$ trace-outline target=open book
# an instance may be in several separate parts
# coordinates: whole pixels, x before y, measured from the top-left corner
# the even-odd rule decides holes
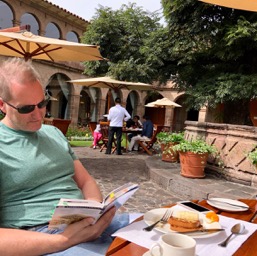
[[[96,222],[108,209],[114,206],[118,209],[122,205],[133,195],[138,188],[138,184],[131,183],[127,183],[110,192],[104,199],[102,203],[95,201],[91,200],[71,199],[65,199],[61,198],[59,202],[49,223],[49,229],[61,228],[67,225],[83,219],[87,217],[94,217]]]

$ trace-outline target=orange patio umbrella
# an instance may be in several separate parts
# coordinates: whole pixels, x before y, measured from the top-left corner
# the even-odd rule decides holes
[[[255,0],[198,0],[207,3],[221,6],[230,8],[243,10],[256,12],[257,10],[257,1]]]

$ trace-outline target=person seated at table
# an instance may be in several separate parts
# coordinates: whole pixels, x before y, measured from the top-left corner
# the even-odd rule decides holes
[[[143,127],[141,135],[139,135],[132,137],[130,142],[128,151],[130,152],[134,149],[136,151],[138,151],[139,146],[138,141],[141,140],[147,139],[147,140],[151,138],[153,134],[153,131],[154,127],[152,122],[149,117],[150,116],[144,115],[143,118],[145,121],[143,123]]]
[[[66,198],[87,199],[102,202],[103,198],[97,183],[75,155],[68,141],[60,130],[53,126],[42,124],[49,98],[44,92],[39,75],[34,68],[31,63],[18,58],[13,58],[1,63],[0,71],[0,110],[6,114],[0,123],[0,152],[1,156],[0,161],[0,192],[1,196],[0,205],[0,255],[52,255],[79,256],[86,255],[95,256],[104,255],[112,241],[111,234],[129,223],[129,214],[115,214],[116,209],[114,207],[109,210],[94,224],[94,219],[89,217],[69,225],[65,228],[48,229],[48,224],[56,205],[60,198]]]
[[[133,118],[133,120],[131,119],[133,123],[130,127],[134,128],[134,129],[138,128],[142,128],[142,124],[140,120],[140,117],[137,115],[136,114]],[[129,133],[128,136],[128,141],[130,142],[132,137],[136,136],[138,134],[133,133]]]
[[[142,128],[142,125],[143,127],[141,120],[140,122],[140,117],[137,115],[136,114],[133,118],[134,124],[134,128]]]
[[[132,128],[135,124],[134,120],[131,118],[126,122],[126,128]]]
[[[100,123],[101,120],[99,118],[97,125],[96,123],[96,127],[93,133],[93,149],[96,149],[96,145],[97,146],[99,141],[101,140],[102,136],[101,130]]]

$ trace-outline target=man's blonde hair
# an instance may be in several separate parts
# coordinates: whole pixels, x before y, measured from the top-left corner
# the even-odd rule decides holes
[[[27,61],[27,63],[24,59],[18,58],[9,58],[1,64],[0,69],[0,97],[7,101],[8,101],[12,98],[11,89],[11,85],[14,83],[18,83],[22,85],[33,82],[38,81],[40,82],[40,77],[38,73],[34,68],[32,65],[31,61]]]

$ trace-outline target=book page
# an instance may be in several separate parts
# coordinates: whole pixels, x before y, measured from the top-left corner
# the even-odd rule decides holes
[[[76,222],[88,217],[93,217],[95,220],[95,222],[109,209],[114,206],[118,209],[122,205],[135,193],[138,188],[138,184],[128,183],[114,190],[107,195],[103,203],[100,203],[96,201],[91,200],[75,199],[69,199],[61,198],[55,210],[51,220],[49,223],[49,229],[64,228],[68,225],[72,223]]]
[[[135,188],[138,188],[138,184],[135,184],[130,182],[128,183],[127,183],[117,188],[108,194],[105,198],[103,202],[105,206],[112,202],[115,199],[126,193]]]
[[[134,184],[134,186],[129,188],[129,189],[121,191],[117,191],[119,192],[117,194],[113,194],[113,196],[109,197],[108,200],[105,201],[105,208],[103,212],[105,212],[109,209],[114,206],[118,209],[137,191],[138,187],[138,186]]]

